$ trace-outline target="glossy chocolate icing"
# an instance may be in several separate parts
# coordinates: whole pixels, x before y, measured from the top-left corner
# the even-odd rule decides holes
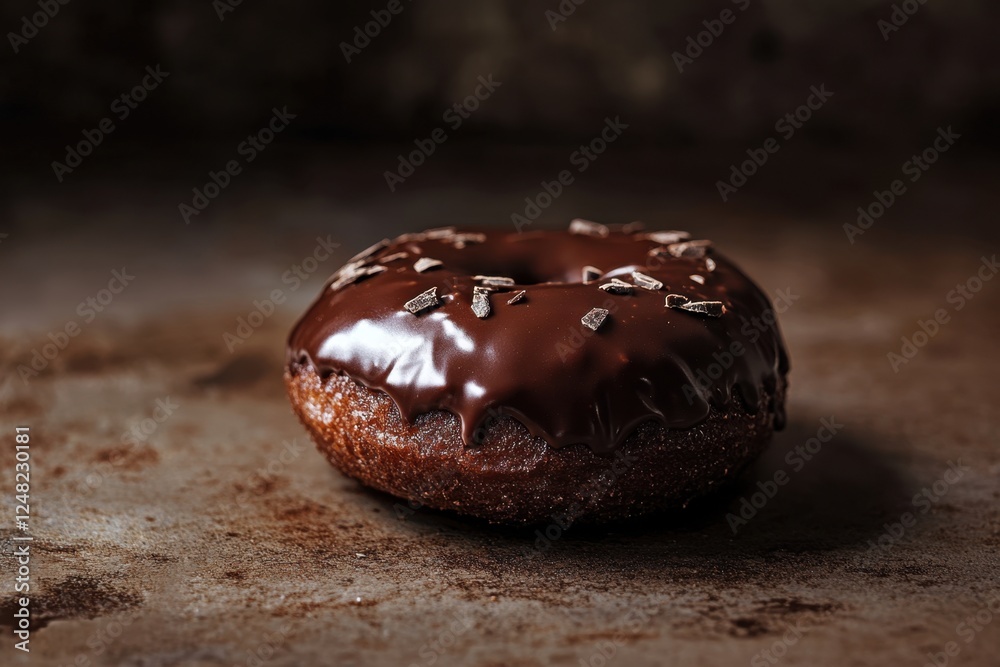
[[[670,246],[671,236],[575,225],[574,233],[559,231],[514,232],[447,229],[407,235],[364,252],[337,273],[290,334],[289,365],[309,363],[321,374],[342,373],[368,387],[388,393],[408,421],[429,410],[447,410],[460,417],[465,444],[475,447],[494,418],[511,415],[554,447],[582,443],[599,453],[611,452],[641,423],[652,419],[670,428],[692,428],[707,416],[711,405],[722,408],[739,400],[747,411],[770,410],[779,429],[784,421],[781,395],[789,364],[768,297],[737,268],[708,245]],[[682,295],[692,302],[721,302],[723,313],[715,317],[664,305],[668,294]],[[484,317],[481,297],[473,311],[474,287],[490,283],[480,276],[510,277],[514,286],[489,287],[489,314]],[[412,313],[403,305],[435,287],[435,304]],[[594,331],[580,321],[595,308],[610,311]],[[614,277],[635,286],[632,290],[601,290]],[[583,283],[584,268],[592,265],[604,272],[596,281]],[[645,289],[633,272],[663,283],[662,289]],[[416,271],[413,264],[423,257],[441,261],[440,265],[424,261]]]

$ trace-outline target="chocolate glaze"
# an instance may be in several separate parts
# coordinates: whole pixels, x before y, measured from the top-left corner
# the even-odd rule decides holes
[[[386,391],[409,421],[431,410],[448,410],[460,417],[465,443],[474,447],[497,416],[513,416],[555,448],[582,442],[599,454],[612,451],[641,423],[652,419],[670,428],[691,428],[707,417],[710,407],[741,401],[748,411],[770,410],[779,429],[785,421],[778,386],[783,386],[789,363],[767,296],[736,267],[713,249],[702,257],[675,257],[641,232],[612,231],[605,237],[547,230],[524,233],[461,230],[451,233],[404,235],[360,260],[362,268],[383,265],[387,269],[346,283],[343,268],[293,329],[289,342],[289,365],[309,363],[322,375],[341,372],[368,387]],[[516,284],[490,292],[490,315],[482,319],[471,309],[476,275],[511,277]],[[694,301],[722,301],[726,312],[716,318],[664,306],[666,294],[680,294]],[[663,282],[663,288],[655,291],[636,286],[629,294],[615,294],[598,289],[613,277],[634,285],[633,270]],[[403,304],[434,286],[441,303],[414,315]],[[580,320],[595,307],[610,311],[596,331],[589,330]],[[421,256],[442,261],[442,265],[418,273],[412,266]],[[605,271],[597,281],[582,283],[583,267],[591,265]],[[507,301],[523,288],[525,295],[510,305]]]

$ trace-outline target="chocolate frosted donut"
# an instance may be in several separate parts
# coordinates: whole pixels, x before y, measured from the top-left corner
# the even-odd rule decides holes
[[[706,242],[677,231],[643,232],[634,224],[615,229],[576,219],[567,231],[501,232],[444,228],[382,241],[353,258],[337,272],[290,334],[286,382],[294,410],[335,467],[369,485],[417,503],[504,522],[572,521],[615,518],[681,505],[732,477],[763,448],[775,428],[781,428],[788,362],[769,300],[754,283]]]

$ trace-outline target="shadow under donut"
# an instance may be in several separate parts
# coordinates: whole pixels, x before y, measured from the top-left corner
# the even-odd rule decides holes
[[[862,547],[883,532],[885,522],[897,518],[909,503],[912,486],[868,438],[827,419],[793,420],[777,436],[762,456],[729,485],[676,511],[660,512],[625,521],[597,525],[575,524],[567,526],[557,517],[549,523],[526,527],[508,527],[411,504],[375,490],[365,491],[386,508],[380,515],[404,532],[413,527],[435,527],[459,541],[479,542],[487,538],[494,550],[499,544],[529,555],[558,551],[564,557],[599,544],[604,551],[612,550],[627,561],[635,545],[670,541],[672,555],[691,557],[701,554],[717,559],[731,552],[754,558],[779,550],[795,552],[824,551]]]

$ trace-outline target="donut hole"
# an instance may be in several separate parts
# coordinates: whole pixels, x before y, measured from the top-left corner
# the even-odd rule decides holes
[[[565,273],[547,274],[539,270],[539,268],[525,263],[494,265],[486,264],[477,266],[476,270],[469,272],[481,275],[501,276],[512,278],[516,284],[525,286],[550,283],[582,282],[582,273],[578,272],[573,276],[576,280],[568,280],[569,276]]]
[[[628,276],[635,270],[647,272],[654,268],[637,265],[636,259],[646,254],[643,246],[638,248],[635,240],[625,237],[618,239],[600,239],[576,235],[564,246],[553,242],[552,235],[546,232],[510,236],[492,243],[469,244],[459,249],[445,244],[427,247],[427,256],[440,260],[450,270],[471,276],[480,275],[512,278],[517,285],[526,287],[540,284],[579,285],[584,284],[584,270],[588,267],[595,267],[602,272],[600,279],[605,280],[623,275]]]
[[[584,265],[571,264],[567,265],[545,267],[549,270],[527,263],[509,263],[502,266],[485,263],[477,264],[477,270],[468,272],[477,275],[504,276],[514,279],[515,283],[520,286],[528,286],[542,284],[582,284]],[[643,268],[630,264],[613,268],[605,271],[601,279],[605,280],[614,277],[630,276],[632,272]],[[471,267],[461,267],[466,270]]]

